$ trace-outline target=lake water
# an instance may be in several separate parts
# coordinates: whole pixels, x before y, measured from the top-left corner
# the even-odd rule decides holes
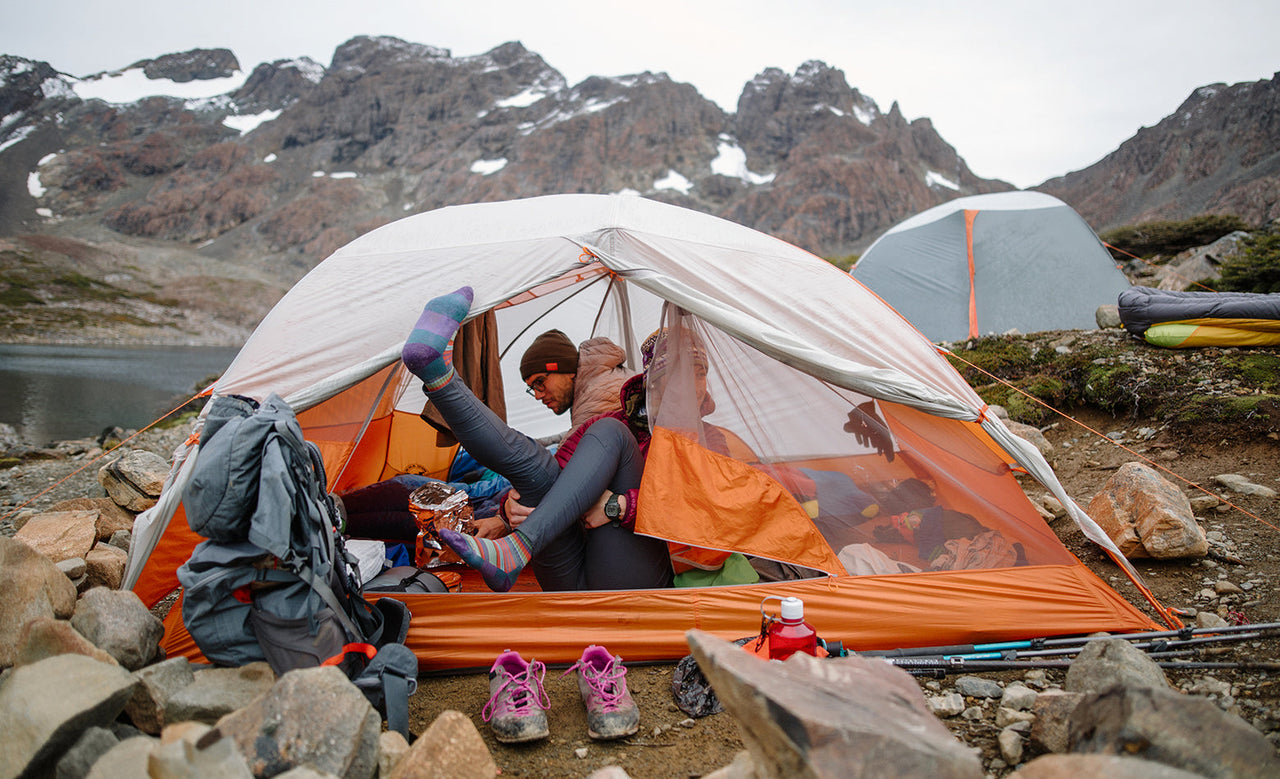
[[[31,443],[40,446],[54,440],[95,437],[111,425],[140,430],[195,394],[196,384],[225,371],[239,349],[218,347],[119,347],[0,344],[0,422],[12,425]]]

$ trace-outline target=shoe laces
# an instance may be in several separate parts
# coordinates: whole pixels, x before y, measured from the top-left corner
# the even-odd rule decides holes
[[[545,676],[545,665],[540,661],[532,660],[523,671],[514,675],[504,668],[500,671],[505,677],[502,683],[490,698],[482,711],[483,722],[489,722],[496,713],[498,707],[505,696],[509,708],[516,714],[523,714],[535,706],[544,710],[550,708],[550,703],[543,687],[543,680]]]
[[[568,668],[562,676],[576,670],[587,683],[605,710],[612,711],[619,707],[620,698],[626,693],[625,677],[627,670],[619,660],[613,657],[604,669],[597,669],[594,664],[583,658]]]

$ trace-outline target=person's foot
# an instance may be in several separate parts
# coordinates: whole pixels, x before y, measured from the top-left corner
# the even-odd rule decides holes
[[[451,363],[445,357],[449,343],[468,314],[474,295],[472,288],[465,286],[456,291],[430,300],[427,304],[402,348],[402,360],[410,372],[422,380],[428,391],[440,388],[450,380],[454,374]]]
[[[495,661],[489,672],[489,684],[491,695],[482,712],[483,719],[490,724],[498,741],[504,743],[519,743],[545,738],[549,733],[545,711],[550,705],[542,685],[545,669],[544,664],[536,660],[527,662],[516,652],[505,650]]]
[[[531,554],[519,530],[499,539],[483,539],[442,527],[439,531],[440,539],[469,566],[479,571],[484,581],[495,592],[507,592],[513,587],[519,574],[531,558]]]
[[[613,656],[603,647],[592,645],[585,649],[580,659],[564,673],[576,670],[579,690],[587,712],[588,734],[592,739],[607,740],[622,738],[637,733],[639,725],[639,711],[627,688],[625,680],[626,670],[620,657]]]

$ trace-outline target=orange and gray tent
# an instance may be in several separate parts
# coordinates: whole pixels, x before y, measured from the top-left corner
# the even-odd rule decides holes
[[[494,312],[510,399],[521,399],[517,360],[534,335],[556,326],[576,339],[605,335],[623,347],[638,368],[640,342],[659,325],[666,328],[671,365],[647,391],[653,436],[640,493],[636,532],[714,553],[735,553],[810,577],[745,584],[630,591],[539,592],[527,572],[508,594],[464,587],[462,592],[398,595],[414,613],[407,642],[424,670],[486,667],[507,647],[548,662],[572,662],[592,642],[632,660],[675,659],[687,654],[684,632],[695,627],[731,640],[758,632],[764,597],[794,595],[805,601],[806,617],[823,637],[856,649],[967,643],[1092,632],[1145,630],[1172,618],[1154,602],[1146,612],[1119,596],[1066,549],[1027,498],[1016,473],[1057,497],[1077,523],[1139,581],[1107,537],[1067,494],[1035,447],[1012,435],[929,341],[849,275],[795,246],[721,219],[632,195],[558,195],[524,200],[456,206],[411,216],[372,231],[334,253],[298,282],[264,319],[212,391],[261,399],[274,391],[294,406],[306,437],[322,449],[332,491],[340,492],[410,471],[443,477],[456,450],[438,447],[435,432],[420,417],[425,397],[398,357],[425,300],[467,284],[476,292],[471,316]],[[158,505],[139,517],[125,582],[150,606],[177,589],[176,571],[199,540],[183,520],[180,497],[200,446],[192,442],[179,449]],[[939,555],[926,554],[896,498],[909,483],[934,509],[967,518],[968,537],[934,533]],[[715,411],[699,410],[682,344],[695,343],[705,355]],[[171,655],[199,656],[175,607],[167,618],[164,645]],[[707,443],[712,428],[734,443],[728,453]]]
[[[1112,303],[1129,282],[1092,230],[1072,208],[1056,198],[1039,192],[1019,191],[959,198],[921,212],[891,228],[869,247],[850,272],[934,342],[957,341],[1016,330],[1024,333],[1068,329],[1091,329],[1096,326],[1095,313],[1099,306]]]
[[[1135,286],[1122,292],[1117,299],[1118,314],[1127,331],[1154,345],[1169,348],[1189,348],[1211,346],[1280,346],[1280,293],[1261,293],[1163,290],[1147,287]]]

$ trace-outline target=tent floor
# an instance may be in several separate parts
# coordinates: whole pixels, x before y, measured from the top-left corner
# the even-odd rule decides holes
[[[454,572],[462,576],[460,587],[457,591],[466,593],[479,592],[491,592],[490,588],[486,585],[478,571],[463,564],[455,564],[428,569],[433,573]],[[510,592],[541,592],[541,589],[531,570],[525,569],[518,577],[516,583]]]

